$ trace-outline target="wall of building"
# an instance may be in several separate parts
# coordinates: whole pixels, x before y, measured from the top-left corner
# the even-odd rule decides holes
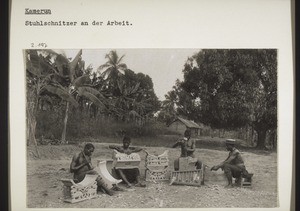
[[[186,130],[186,126],[181,122],[180,121],[176,121],[174,122],[169,126],[169,130],[171,130],[182,135],[183,135],[185,130]]]
[[[170,130],[177,133],[182,135],[183,136],[185,131],[187,128],[183,123],[179,121],[177,121],[173,122],[169,127],[169,131]],[[200,133],[200,129],[195,128],[191,128],[191,135],[192,137],[196,137],[201,135]]]

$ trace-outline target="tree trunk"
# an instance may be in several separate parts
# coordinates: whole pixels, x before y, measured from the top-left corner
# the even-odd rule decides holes
[[[271,138],[272,142],[273,150],[275,150],[276,152],[277,148],[277,130],[272,130]]]
[[[66,141],[66,130],[67,126],[68,114],[69,106],[69,102],[67,102],[66,107],[64,122],[62,134],[62,138],[61,141],[63,144],[67,143],[65,144],[69,143]]]
[[[27,122],[27,145],[31,146],[35,146],[36,153],[36,157],[38,157],[39,159],[40,155],[37,146],[37,141],[35,136],[36,134],[36,117],[37,113],[38,99],[35,93],[36,93],[36,90],[28,90],[27,95],[27,106],[26,110]]]
[[[257,144],[256,148],[259,149],[264,149],[266,148],[265,145],[267,130],[265,129],[260,129],[258,130],[257,131],[258,137]]]

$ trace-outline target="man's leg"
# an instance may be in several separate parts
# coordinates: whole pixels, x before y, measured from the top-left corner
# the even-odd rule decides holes
[[[97,181],[97,185],[99,189],[100,190],[105,193],[111,196],[115,193],[107,187],[105,183],[104,183],[102,178],[99,176],[98,176],[96,180]]]
[[[174,160],[174,170],[177,171],[179,170],[179,158],[178,158]]]
[[[232,165],[228,164],[225,164],[224,167],[224,172],[226,176],[228,183],[226,187],[230,187],[234,186],[232,184],[232,170],[231,172]]]
[[[131,187],[132,187],[132,185],[128,180],[125,174],[122,169],[116,169],[116,172],[120,175],[121,179],[125,182],[128,188]]]
[[[140,172],[138,168],[134,169],[133,168],[134,172],[133,172],[136,178],[137,183],[136,186],[141,187],[146,187],[146,185],[141,181]]]
[[[235,165],[227,164],[225,164],[224,167],[224,172],[227,178],[228,182],[227,188],[228,187],[232,187],[233,186],[232,183],[232,179],[233,177],[237,179],[236,182],[237,185],[241,183],[241,173],[242,169],[239,167]]]
[[[201,169],[202,167],[202,160],[201,162],[198,158],[196,164],[196,169]]]
[[[101,177],[99,175],[96,179],[97,184],[98,188],[98,189],[107,194],[111,196],[115,193],[112,190],[108,189],[108,188]],[[91,171],[87,171],[86,174],[97,175],[98,175],[98,172],[94,170],[89,170]]]

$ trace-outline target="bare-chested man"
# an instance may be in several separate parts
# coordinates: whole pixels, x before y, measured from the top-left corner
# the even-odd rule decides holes
[[[229,139],[225,140],[226,148],[229,152],[229,154],[226,160],[219,164],[212,167],[211,170],[217,171],[220,167],[223,170],[225,174],[228,181],[228,185],[225,187],[233,187],[232,180],[232,178],[236,178],[235,182],[237,186],[241,185],[242,176],[247,177],[249,177],[249,175],[244,164],[244,161],[239,150],[235,148],[235,143],[237,142],[233,139]]]
[[[196,147],[195,141],[190,139],[191,137],[191,132],[188,128],[184,133],[184,138],[175,143],[172,147],[175,148],[179,146],[181,147],[181,153],[180,157],[189,157],[196,158],[194,154]],[[178,158],[174,160],[174,170],[177,171],[179,170],[179,158]],[[201,169],[202,165],[202,163],[197,157],[197,160],[195,164],[196,168],[197,169]]]
[[[132,187],[132,182],[136,182],[136,185],[134,186],[142,187],[146,187],[146,185],[140,181],[140,172],[138,168],[133,168],[135,169],[114,169],[116,173],[120,176],[125,183],[128,188]],[[131,141],[130,137],[126,136],[123,139],[123,146],[119,146],[111,145],[109,147],[110,149],[114,149],[121,153],[124,153],[129,155],[132,153],[141,151],[142,149],[138,147],[131,147],[130,145]]]
[[[92,152],[93,154],[95,148],[93,144],[89,143],[87,143],[84,147],[83,151],[74,155],[72,161],[70,165],[70,172],[75,174],[73,176],[75,182],[77,183],[81,182],[84,178],[86,174],[98,175],[97,171],[95,171],[93,166],[92,165],[91,160]],[[113,195],[114,192],[105,186],[103,181],[99,175],[96,181],[97,181],[98,189],[105,193],[109,195]],[[114,190],[122,190],[116,186],[115,185]]]

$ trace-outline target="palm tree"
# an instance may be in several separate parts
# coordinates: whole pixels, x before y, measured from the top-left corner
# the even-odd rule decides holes
[[[101,77],[106,81],[107,85],[107,89],[111,90],[113,94],[117,94],[118,91],[117,82],[120,77],[120,76],[125,74],[125,70],[127,69],[127,65],[125,63],[121,63],[125,55],[119,57],[116,51],[114,49],[107,54],[106,54],[105,58],[109,60],[104,64],[98,67],[97,71],[99,72]]]

